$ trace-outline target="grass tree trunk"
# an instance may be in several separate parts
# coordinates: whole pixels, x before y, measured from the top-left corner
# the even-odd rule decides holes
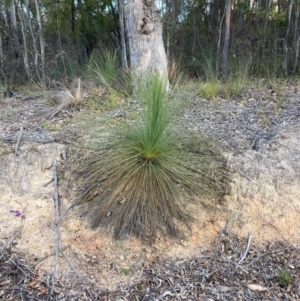
[[[158,73],[161,77],[168,78],[167,64],[167,60],[162,37],[162,27],[161,18],[154,0],[122,0],[124,7],[125,25],[127,30],[130,58],[130,65],[133,72],[146,74],[153,73]]]
[[[286,24],[285,37],[283,41],[283,55],[282,64],[283,72],[284,76],[288,76],[287,60],[288,48],[288,40],[290,28],[291,18],[291,13],[294,0],[289,0],[288,10],[287,13],[286,20]]]

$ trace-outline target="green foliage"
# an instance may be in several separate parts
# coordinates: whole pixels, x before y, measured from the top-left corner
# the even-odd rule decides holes
[[[215,68],[215,60],[214,51],[213,51],[210,49],[208,49],[202,57],[202,70],[204,75],[207,80],[213,79],[216,75]]]
[[[131,269],[127,268],[122,268],[121,271],[123,275],[127,276],[131,274],[132,273]]]
[[[214,79],[211,80],[201,84],[199,88],[199,92],[200,96],[206,98],[206,99],[210,99],[216,96],[220,91],[220,83],[218,80]]]
[[[160,231],[173,237],[181,236],[181,230],[189,226],[193,219],[186,208],[187,202],[191,194],[210,197],[222,195],[226,189],[227,180],[225,164],[223,158],[207,139],[199,137],[176,127],[177,116],[195,94],[195,84],[181,78],[172,84],[172,90],[166,94],[166,82],[155,76],[136,83],[136,95],[141,103],[141,114],[136,121],[124,122],[117,125],[109,139],[99,142],[93,152],[88,154],[83,158],[81,168],[83,174],[81,201],[87,204],[91,211],[91,223],[93,227],[110,225],[114,231],[114,237],[118,239],[132,234],[146,241],[154,239],[156,233]],[[98,133],[96,121],[90,125]]]
[[[289,269],[286,266],[282,268],[278,271],[278,280],[281,286],[283,287],[287,287],[293,280],[293,278]]]
[[[88,67],[89,76],[98,82],[99,82],[107,87],[111,86],[113,82],[115,82],[119,73],[118,65],[117,60],[117,56],[116,52],[112,53],[108,51],[104,52],[103,56],[98,52],[94,51],[90,59],[90,61]]]

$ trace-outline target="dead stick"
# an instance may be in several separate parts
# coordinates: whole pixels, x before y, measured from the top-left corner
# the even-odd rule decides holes
[[[240,265],[240,264],[246,257],[250,247],[251,241],[253,234],[252,232],[249,232],[249,235],[246,249],[243,256],[242,257],[236,266],[236,267]]]
[[[55,159],[53,160],[52,169],[54,185],[54,192],[53,196],[55,212],[55,217],[56,237],[56,245],[55,256],[53,274],[51,292],[50,296],[52,294],[54,290],[54,286],[56,275],[58,259],[60,247],[60,232],[59,213],[59,207],[58,209],[59,204],[58,200],[57,177],[56,166],[57,164]]]
[[[25,289],[21,287],[15,286],[10,287],[12,286],[8,287],[1,287],[1,290],[6,291],[18,291],[27,293],[27,294],[33,298],[33,300],[42,301],[42,299],[39,299],[32,291]]]
[[[83,284],[86,290],[86,291],[92,299],[93,300],[95,300],[94,296],[91,293],[86,284],[84,280],[76,269],[68,258],[60,248],[59,250],[60,252],[63,256],[69,265],[70,267],[75,273]]]
[[[15,156],[18,156],[18,149],[21,138],[23,131],[23,127],[21,127],[20,130],[18,137],[16,146],[15,147]]]
[[[56,162],[56,160],[53,160],[53,166],[52,164],[53,170],[52,168],[53,173],[54,187],[54,193],[53,197],[55,205],[55,214],[56,234],[56,249],[54,266],[53,279],[51,294],[53,293],[54,289],[54,282],[56,273],[58,258],[59,252],[61,253],[71,268],[76,274],[83,284],[87,292],[94,301],[95,299],[93,295],[92,295],[87,286],[85,282],[81,276],[77,271],[71,262],[60,247],[60,222],[61,218],[59,216],[59,210],[58,206],[59,202],[58,203],[57,183]]]

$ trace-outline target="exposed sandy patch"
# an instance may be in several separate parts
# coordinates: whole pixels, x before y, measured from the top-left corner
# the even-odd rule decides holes
[[[128,286],[139,274],[139,270],[158,258],[173,257],[187,257],[198,255],[204,250],[211,247],[217,234],[226,227],[241,236],[247,236],[249,232],[254,232],[253,243],[285,239],[295,245],[299,244],[300,230],[300,139],[299,128],[292,127],[280,130],[276,137],[264,152],[250,150],[238,153],[228,152],[226,155],[233,172],[232,190],[223,204],[215,204],[209,208],[199,205],[193,209],[198,220],[193,226],[192,232],[180,241],[173,241],[165,237],[159,237],[152,246],[144,245],[134,238],[122,241],[112,240],[109,230],[101,229],[91,230],[85,213],[78,207],[74,208],[61,223],[61,247],[74,265],[82,275],[94,281],[102,288],[115,289],[121,286]],[[0,241],[14,240],[18,247],[38,259],[46,258],[39,264],[40,273],[53,271],[56,242],[56,233],[53,194],[52,172],[51,168],[54,158],[61,162],[60,153],[66,146],[55,143],[42,145],[24,142],[19,149],[20,156],[16,157],[12,154],[3,154],[0,158],[0,186],[1,190],[0,203],[2,213],[0,221]],[[72,273],[64,259],[59,257],[57,276],[64,277]],[[62,187],[59,192],[64,209],[73,202],[72,198],[62,199]],[[17,210],[26,217],[15,216],[10,210]]]

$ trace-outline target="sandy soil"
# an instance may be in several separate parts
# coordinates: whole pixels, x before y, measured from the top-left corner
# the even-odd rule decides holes
[[[224,151],[232,172],[231,191],[223,204],[213,204],[208,208],[199,204],[195,209],[195,216],[198,220],[186,237],[179,241],[174,241],[164,237],[158,237],[154,245],[144,245],[133,237],[123,241],[116,241],[111,238],[109,229],[90,229],[85,212],[76,207],[62,220],[60,246],[81,275],[93,281],[102,288],[112,290],[127,286],[138,277],[138,271],[158,258],[173,257],[189,257],[199,254],[204,250],[211,248],[218,233],[225,228],[241,236],[248,236],[249,232],[253,232],[253,243],[260,243],[266,241],[285,240],[294,245],[299,245],[300,237],[300,144],[299,95],[293,96],[295,117],[291,123],[281,121],[281,125],[266,146],[259,149],[253,147],[253,140],[249,140],[246,134],[242,135],[243,129],[250,125],[248,121],[240,122],[238,118],[230,120],[229,109],[221,115],[223,124],[231,129],[234,121],[236,134],[231,137],[217,133],[221,143],[229,145]],[[36,122],[39,111],[36,99],[28,100],[26,104],[22,103],[17,99],[11,99],[15,113],[13,117],[2,116],[0,123],[0,205],[2,213],[0,219],[0,241],[7,242],[12,241],[16,248],[23,250],[37,261],[40,275],[54,270],[54,256],[57,244],[53,195],[52,164],[54,159],[58,161],[59,194],[61,213],[72,203],[76,195],[75,186],[68,182],[68,170],[65,166],[70,166],[68,159],[69,146],[64,130],[64,126],[60,126],[58,131],[40,131],[40,123]],[[201,116],[209,111],[212,116],[217,116],[221,109],[214,103],[212,107],[204,105],[204,101],[198,99],[187,113],[192,114],[201,128]],[[57,275],[63,279],[74,273],[64,259],[59,257]],[[20,126],[24,126],[24,132],[17,155],[13,153]],[[218,118],[206,120],[202,130],[210,123],[210,129],[217,131]],[[244,106],[236,105],[240,111],[258,108],[254,100]],[[261,126],[263,117],[257,114],[256,129]],[[65,162],[61,155],[64,150],[68,154]],[[234,147],[238,137],[241,148]],[[226,101],[231,106],[235,102]],[[41,142],[43,137],[48,143]],[[25,104],[29,109],[24,110]]]

